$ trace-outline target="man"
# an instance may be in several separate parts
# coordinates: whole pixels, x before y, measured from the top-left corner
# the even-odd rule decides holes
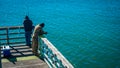
[[[38,47],[38,36],[40,36],[44,34],[47,34],[47,32],[45,32],[44,33],[43,28],[45,24],[44,23],[40,23],[42,24],[39,24],[36,26],[35,27],[32,38],[32,48],[33,52],[37,57],[38,55],[38,51],[37,53]]]
[[[26,41],[26,45],[31,47],[31,36],[33,27],[33,23],[32,22],[29,18],[30,17],[26,16],[24,22],[23,22],[25,33]]]

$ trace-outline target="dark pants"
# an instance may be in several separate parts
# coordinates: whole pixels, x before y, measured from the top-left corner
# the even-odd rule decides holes
[[[31,46],[31,36],[32,32],[30,31],[26,31],[28,32],[25,32],[26,41],[26,45],[29,46]]]

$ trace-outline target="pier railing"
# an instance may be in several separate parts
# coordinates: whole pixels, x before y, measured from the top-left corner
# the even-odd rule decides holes
[[[53,44],[46,38],[40,38],[39,36],[39,48],[38,50],[40,54],[40,58],[44,59],[44,61],[48,64],[50,68],[74,68],[70,62],[56,49],[58,48],[55,48]],[[22,26],[14,26],[12,27],[0,27],[0,46],[4,46],[7,45],[11,46],[16,45],[14,46],[19,45],[25,45],[26,41],[25,43],[25,34],[24,27]]]
[[[14,26],[12,27],[0,27],[0,44],[1,46],[6,45],[14,45],[21,44],[25,44],[25,37],[24,33],[25,35],[24,28],[23,26]]]
[[[51,68],[74,68],[70,62],[58,51],[50,41],[46,38],[39,38],[39,43],[40,47],[39,45],[39,51],[42,58],[44,58],[44,59],[49,66]]]

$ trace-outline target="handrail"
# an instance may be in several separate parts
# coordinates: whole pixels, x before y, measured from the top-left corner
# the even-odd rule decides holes
[[[39,50],[41,58],[43,58],[46,62],[47,64],[48,62],[49,67],[54,68],[74,68],[70,62],[58,51],[50,41],[46,38],[39,38],[39,46],[40,44],[39,48],[40,52]]]
[[[10,27],[0,27],[0,30],[1,32],[0,32],[0,41],[1,41],[0,45],[20,44],[21,43],[21,44],[25,44],[25,40],[24,41],[22,41],[18,39],[25,39],[25,35],[22,35],[22,34],[25,34],[24,30],[23,29],[25,28],[23,26],[12,26],[12,27],[11,26]],[[20,31],[20,30],[23,30],[23,31]],[[17,40],[17,42],[15,40]],[[19,40],[19,41],[18,40]]]
[[[0,27],[0,30],[5,30],[9,28],[10,29],[20,29],[18,28],[23,29],[25,27],[23,26],[13,26],[11,27]]]

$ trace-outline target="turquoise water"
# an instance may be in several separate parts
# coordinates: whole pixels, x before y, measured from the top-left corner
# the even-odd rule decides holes
[[[31,20],[35,23],[33,24],[36,25],[42,22],[46,23],[44,30],[45,30],[49,33],[46,36],[58,49],[72,64],[75,68],[120,68],[120,4],[120,0],[33,0],[4,0],[0,0],[0,27],[7,26],[17,26],[22,25],[25,15],[29,15]]]

